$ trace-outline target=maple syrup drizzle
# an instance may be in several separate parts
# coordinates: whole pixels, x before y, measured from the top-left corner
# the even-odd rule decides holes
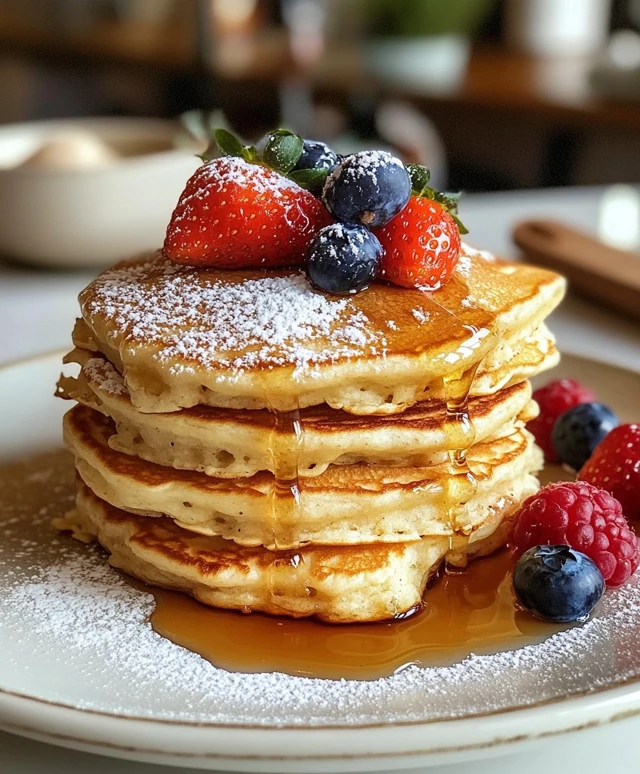
[[[468,410],[469,397],[479,365],[475,365],[461,373],[451,375],[443,378],[443,388],[445,403],[445,435],[447,439],[447,450],[449,459],[451,490],[452,496],[468,499],[475,493],[477,483],[475,477],[468,464],[467,455],[469,449],[475,441],[476,432]]]
[[[301,496],[299,480],[299,462],[303,439],[303,432],[299,410],[286,411],[272,410],[273,426],[269,441],[269,447],[274,478],[267,502],[267,512],[271,522],[274,547],[278,550],[286,550],[297,546],[299,541],[298,527],[299,513],[301,505]]]
[[[457,573],[444,572],[432,583],[421,609],[413,615],[402,615],[392,621],[369,624],[326,624],[310,619],[277,618],[257,613],[247,614],[210,608],[182,594],[152,587],[144,588],[155,596],[156,608],[150,620],[154,630],[179,645],[198,653],[218,667],[246,673],[276,672],[317,678],[370,680],[388,676],[412,664],[428,667],[454,664],[470,655],[491,653],[539,642],[568,627],[542,622],[515,607],[511,581],[512,557],[504,550]]]
[[[477,480],[468,463],[467,454],[475,440],[476,432],[468,408],[469,398],[480,363],[480,361],[465,369],[442,377],[442,389],[445,406],[444,427],[448,458],[448,474],[443,486],[444,506],[447,512],[447,520],[451,531],[450,542],[456,530],[456,513],[461,503],[469,501],[477,492]],[[473,325],[462,325],[470,334],[469,342],[477,340],[481,331]],[[494,335],[484,330],[484,337]]]
[[[301,421],[299,407],[287,412],[270,408],[273,416],[273,427],[269,444],[274,476],[266,507],[271,520],[274,549],[277,553],[268,569],[268,582],[272,603],[277,604],[279,598],[286,613],[285,598],[292,582],[291,573],[295,570],[296,584],[302,584],[307,595],[311,597],[315,594],[310,559],[297,550],[300,543],[299,523],[301,515],[302,495],[299,478],[299,467],[304,438],[304,430]]]

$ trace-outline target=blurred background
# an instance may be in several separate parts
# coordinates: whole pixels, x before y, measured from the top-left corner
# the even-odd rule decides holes
[[[66,344],[77,292],[100,268],[140,251],[161,246],[171,213],[187,180],[199,164],[211,126],[227,126],[251,143],[276,126],[286,126],[306,137],[325,141],[342,155],[368,147],[389,149],[407,161],[428,165],[435,188],[464,193],[460,211],[472,244],[513,258],[518,254],[566,273],[574,290],[555,324],[563,347],[588,354],[604,352],[626,365],[640,360],[640,0],[0,0],[0,324],[17,332],[3,343],[0,360]]]
[[[344,152],[367,144],[397,147],[406,156],[432,166],[438,186],[477,191],[640,180],[640,0],[0,0],[0,123],[78,116],[137,116],[173,118],[189,110],[219,111],[234,129],[250,140],[278,124],[329,142]]]

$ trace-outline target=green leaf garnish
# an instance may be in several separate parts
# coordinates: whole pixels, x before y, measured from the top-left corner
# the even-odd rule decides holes
[[[411,179],[413,194],[419,196],[424,195],[424,190],[434,190],[432,189],[428,189],[428,185],[430,178],[430,170],[422,165],[415,164],[411,164],[406,167]]]
[[[243,149],[243,157],[247,162],[252,163],[259,163],[259,155],[257,149],[253,146],[245,146]]]
[[[296,170],[289,173],[288,177],[303,188],[313,192],[318,191],[323,187],[330,170],[323,168],[314,168],[310,169]]]
[[[304,143],[301,137],[285,129],[278,129],[268,135],[268,140],[263,152],[262,157],[263,162],[276,171],[286,175],[294,168],[302,155]]]
[[[458,205],[461,194],[445,193],[436,192],[435,196],[433,198],[444,206],[451,214],[456,215],[458,210]]]
[[[461,235],[464,235],[469,233],[468,229],[467,229],[455,213],[450,212],[451,215],[456,224]]]
[[[411,180],[413,195],[434,200],[443,206],[453,218],[461,235],[469,233],[466,228],[457,216],[460,193],[445,193],[439,192],[428,185],[430,178],[430,171],[424,166],[410,163],[407,167]]]
[[[214,130],[214,137],[217,145],[221,152],[225,155],[244,158],[245,154],[245,148],[237,137],[236,137],[230,132],[224,129],[219,128]]]

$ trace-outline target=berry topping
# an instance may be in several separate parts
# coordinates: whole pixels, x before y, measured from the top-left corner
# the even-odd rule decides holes
[[[521,556],[515,568],[513,576],[513,586],[518,601],[535,616],[552,622],[562,622],[585,621],[604,593],[605,585],[603,577],[597,566],[588,556],[565,545],[533,546]]]
[[[585,482],[580,481],[554,484],[549,485],[525,501],[514,520],[510,537],[510,545],[518,556],[534,546],[564,544],[589,556],[596,563],[609,588],[618,586],[626,582],[638,566],[638,542],[635,534],[629,527],[619,502],[607,492]]]
[[[408,171],[401,161],[387,152],[367,150],[344,158],[327,178],[322,194],[326,206],[333,215],[342,222],[359,224],[372,228],[384,225],[407,205],[411,191],[411,181]]]
[[[618,423],[618,419],[611,409],[604,405],[596,402],[591,402],[578,405],[566,411],[557,418],[552,430],[552,442],[555,450],[560,460],[575,470],[580,470],[592,454],[598,445]]]
[[[580,404],[594,401],[596,397],[592,390],[571,379],[562,379],[553,381],[533,392],[533,399],[539,404],[540,412],[538,417],[528,423],[527,427],[534,436],[538,445],[542,448],[547,462],[559,462],[558,457],[552,443],[552,432],[554,423],[559,416],[569,409]]]
[[[581,470],[579,475],[579,479],[607,490],[620,502],[625,516],[630,519],[640,519],[640,424],[625,424],[613,429],[598,446],[593,454]]]
[[[323,228],[315,238],[309,251],[307,269],[309,277],[314,286],[326,292],[340,294],[357,292],[367,286],[376,276],[382,252],[382,248],[378,239],[369,231],[361,226],[337,223]]]
[[[428,187],[429,170],[417,165],[404,166],[401,161],[385,151],[363,151],[341,160],[325,143],[304,139],[283,128],[268,133],[259,148],[244,145],[228,131],[219,129],[214,132],[216,149],[208,149],[202,157],[205,163],[187,183],[167,228],[163,251],[167,258],[177,263],[220,268],[275,267],[301,264],[308,250],[308,276],[317,288],[332,293],[354,293],[365,288],[378,274],[401,286],[435,290],[450,278],[460,254],[460,234],[467,232],[457,218],[457,199]],[[346,227],[326,228],[334,224],[332,214]],[[362,229],[379,228],[380,238]],[[315,195],[322,191],[322,203]]]
[[[452,275],[460,256],[461,242],[459,229],[451,214],[439,203],[427,198],[412,196],[404,210],[387,224],[376,232],[384,250],[380,273],[382,277],[398,285],[409,288],[420,287],[430,290],[435,290],[442,286]]]
[[[336,153],[327,145],[319,141],[304,139],[302,153],[293,170],[322,169],[332,171],[339,164],[339,159]]]
[[[188,181],[171,218],[163,247],[164,256],[177,263],[228,268],[299,265],[311,241],[321,228],[332,221],[325,209],[313,195],[285,175],[289,173],[303,153],[303,140],[284,129],[269,134],[261,159],[254,147],[242,145],[238,139],[224,130],[216,130],[215,143],[226,156],[209,160],[212,152],[208,151],[201,157],[206,161]]]
[[[162,252],[176,263],[230,268],[300,264],[311,241],[321,228],[332,221],[322,204],[312,194],[273,170],[233,157],[224,157],[204,164],[189,180],[171,217]]]

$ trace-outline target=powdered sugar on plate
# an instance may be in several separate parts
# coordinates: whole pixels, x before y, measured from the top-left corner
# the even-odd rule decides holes
[[[156,359],[173,366],[175,371],[196,367],[239,372],[254,367],[292,366],[296,369],[305,369],[321,363],[384,351],[386,340],[382,332],[373,329],[367,316],[347,298],[330,298],[314,291],[305,276],[299,271],[286,276],[269,276],[232,282],[211,278],[188,267],[180,267],[156,257],[148,261],[117,267],[104,273],[91,287],[85,305],[85,313],[104,316],[113,329],[112,335],[126,342],[144,342],[157,345]]]
[[[0,652],[0,687],[83,708],[134,716],[207,723],[314,726],[417,721],[464,716],[522,706],[615,685],[640,674],[637,633],[640,622],[640,591],[637,578],[621,589],[607,593],[594,620],[543,641],[512,652],[473,656],[451,667],[425,668],[410,667],[392,677],[370,682],[317,680],[278,674],[242,674],[225,672],[154,633],[147,621],[153,607],[152,596],[134,589],[107,565],[105,554],[54,534],[46,525],[56,509],[69,504],[73,485],[69,462],[67,472],[48,471],[44,463],[38,468],[46,483],[64,488],[45,506],[37,507],[32,496],[16,497],[17,490],[26,491],[25,472],[12,471],[11,493],[0,485]],[[47,487],[40,487],[46,500]]]

